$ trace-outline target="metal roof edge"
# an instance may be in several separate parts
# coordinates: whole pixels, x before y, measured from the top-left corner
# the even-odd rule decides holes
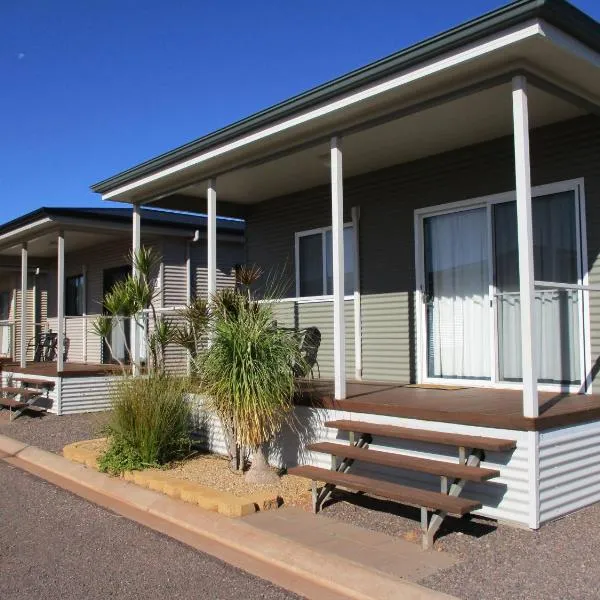
[[[121,216],[108,213],[114,209],[92,208],[54,207],[42,207],[0,225],[0,235],[4,235],[21,227],[41,220],[45,217],[54,220],[58,220],[62,217],[67,217],[84,220],[89,220],[119,223],[131,223],[131,215],[125,214]],[[207,226],[196,223],[188,223],[172,220],[165,217],[161,219],[152,216],[153,209],[142,209],[142,224],[171,229],[203,230]],[[217,231],[225,234],[244,236],[245,224],[237,220],[231,220],[218,217],[217,226]],[[108,212],[102,215],[103,210]],[[168,214],[166,211],[159,214]]]

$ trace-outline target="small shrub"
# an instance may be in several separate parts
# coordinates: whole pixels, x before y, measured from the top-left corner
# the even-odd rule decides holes
[[[138,451],[129,444],[123,438],[112,436],[107,450],[99,459],[98,464],[100,472],[106,472],[112,475],[119,475],[125,471],[141,470],[146,467]]]
[[[129,470],[161,465],[185,455],[190,449],[191,409],[186,397],[188,383],[185,379],[166,374],[152,374],[146,377],[138,377],[128,378],[116,383],[112,392],[112,413],[108,424],[109,448],[99,461],[101,469],[114,474]]]

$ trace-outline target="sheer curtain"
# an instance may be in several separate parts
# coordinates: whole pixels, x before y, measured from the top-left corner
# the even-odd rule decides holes
[[[580,319],[581,309],[578,291],[538,288],[535,294],[534,315],[535,339],[534,351],[538,358],[538,381],[552,383],[579,383],[581,379],[580,368]],[[494,205],[494,220],[495,267],[498,314],[499,370],[500,380],[520,381],[522,377],[520,332],[520,312],[516,204],[511,202]],[[540,281],[577,284],[578,280],[577,263],[577,239],[573,191],[533,198],[534,271],[536,280]]]
[[[425,247],[428,338],[428,373],[430,377],[486,379],[490,377],[490,342],[488,244],[486,208],[480,208],[431,217],[425,219]]]

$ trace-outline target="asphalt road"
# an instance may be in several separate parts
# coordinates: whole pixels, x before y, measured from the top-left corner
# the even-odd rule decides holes
[[[0,462],[0,599],[5,600],[87,600],[116,598],[120,600],[161,598],[227,600],[232,599],[298,600],[297,596],[209,556],[195,551],[171,539],[94,505],[46,482]]]

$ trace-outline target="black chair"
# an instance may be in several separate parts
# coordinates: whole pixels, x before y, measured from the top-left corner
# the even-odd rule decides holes
[[[318,377],[320,379],[320,370],[317,358],[322,336],[320,330],[316,327],[310,327],[298,331],[300,338],[300,349],[301,355],[304,360],[302,364],[298,364],[294,365],[294,376],[306,378],[310,377],[314,379],[314,368],[317,367]]]

